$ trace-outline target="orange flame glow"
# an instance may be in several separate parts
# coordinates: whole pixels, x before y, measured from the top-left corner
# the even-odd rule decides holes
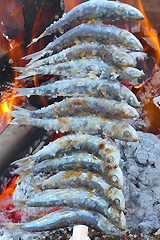
[[[25,55],[29,54],[33,52],[38,51],[44,47],[44,41],[40,40],[37,44],[31,45],[27,50],[26,54],[23,49],[24,37],[24,23],[23,10],[22,5],[19,5],[17,0],[6,0],[4,4],[0,4],[0,12],[3,13],[0,17],[0,23],[4,22],[0,26],[0,56],[2,53],[1,49],[3,46],[3,54],[8,53],[12,67],[22,67],[25,65],[25,61],[21,59]],[[11,119],[10,112],[12,109],[12,105],[19,105],[24,99],[23,97],[15,98],[16,91],[11,91],[9,92],[5,91],[1,98],[2,100],[0,104],[0,132],[7,126]],[[39,34],[40,34],[41,28],[44,24],[44,27],[51,23],[52,21],[54,9],[50,8],[47,4],[47,9],[44,5],[39,9],[38,9],[32,32],[33,32],[32,37],[33,38]],[[18,29],[16,35],[16,39],[8,39],[10,38],[3,33],[7,32],[5,26],[9,24],[12,29],[12,22],[14,30],[16,25]],[[13,88],[22,87],[21,81],[15,80],[17,76],[17,72],[13,72]],[[38,78],[35,76],[34,82],[35,86],[39,86]],[[47,105],[46,100],[41,96],[42,105]],[[8,17],[10,21],[8,23]]]
[[[141,24],[141,27],[143,30],[145,38],[148,40],[149,45],[155,49],[155,60],[156,66],[152,74],[151,78],[147,81],[142,88],[143,89],[144,87],[144,92],[141,96],[141,99],[146,122],[146,126],[143,130],[159,134],[160,130],[160,120],[159,122],[160,116],[160,109],[153,103],[153,99],[156,95],[159,90],[160,82],[160,71],[159,67],[160,63],[160,46],[159,37],[157,32],[153,27],[146,13],[145,12],[144,7],[141,0],[137,0],[138,6],[140,10],[143,14],[144,15],[144,19]]]
[[[140,10],[144,16],[144,20],[142,21],[141,26],[143,27],[145,36],[150,42],[152,46],[153,46],[156,51],[156,64],[158,64],[159,66],[160,60],[160,46],[158,34],[157,32],[153,27],[148,18],[147,14],[146,14],[142,3],[141,0],[137,0],[138,4],[138,6]]]
[[[43,106],[47,106],[48,104],[48,103],[45,97],[41,96],[39,96],[39,98]],[[40,86],[39,82],[38,77],[36,74],[34,77],[34,83],[35,87],[39,87]]]
[[[16,0],[8,0],[1,4],[0,7],[0,12],[3,13],[0,18],[1,25],[0,26],[1,37],[0,42],[1,43],[0,48],[2,48],[4,53],[8,53],[10,60],[12,66],[23,66],[21,59],[21,57],[25,55],[24,54],[22,49],[23,37],[23,28],[24,24],[23,15],[23,11],[22,6],[18,4]],[[22,98],[14,98],[14,90],[9,93],[7,93],[7,91],[2,95],[2,101],[0,104],[0,119],[1,124],[0,131],[10,122],[11,118],[10,114],[9,113],[11,110],[11,104],[18,105],[20,102]],[[9,25],[11,29],[13,28],[11,27],[16,28],[17,32],[16,37],[16,39],[11,39],[3,33],[7,32],[7,29]],[[13,82],[13,87],[17,87],[19,86],[19,82],[15,80]],[[15,73],[12,78],[15,79]]]
[[[64,0],[65,10],[65,12],[67,12],[71,10],[73,8],[79,4],[83,2],[83,0]]]
[[[17,182],[19,178],[19,176],[14,176],[13,178],[8,184],[6,188],[0,195],[0,201],[8,197],[11,197],[12,196],[17,185]]]
[[[153,1],[141,0],[124,0],[123,2],[127,3],[136,7],[141,11],[144,16],[144,20],[140,22],[140,29],[139,36],[146,41],[148,45],[144,46],[144,51],[148,52],[150,56],[155,58],[155,68],[151,67],[151,77],[144,82],[142,86],[138,86],[133,88],[134,92],[136,92],[136,96],[141,100],[142,106],[142,110],[144,114],[145,124],[144,131],[151,132],[156,134],[160,134],[160,108],[154,104],[153,100],[156,96],[160,94],[160,44],[158,32],[160,31],[159,26],[159,10],[158,12],[159,4],[158,0]],[[146,62],[144,66],[144,69],[150,68],[150,65]]]

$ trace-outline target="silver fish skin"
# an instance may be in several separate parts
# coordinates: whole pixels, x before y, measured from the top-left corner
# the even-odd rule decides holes
[[[135,68],[129,67],[123,69],[119,69],[115,66],[110,65],[99,58],[91,58],[93,59],[81,58],[83,59],[72,60],[67,62],[61,63],[54,65],[48,65],[42,66],[38,68],[32,69],[27,69],[27,72],[25,72],[25,68],[17,67],[16,66],[15,70],[24,72],[20,75],[20,76],[15,79],[20,80],[21,80],[28,77],[36,75],[56,75],[63,77],[72,78],[78,76],[83,78],[85,77],[90,78],[92,79],[96,77],[112,79],[116,80],[117,78],[120,80],[125,80],[134,81],[144,76],[144,72],[139,70]]]
[[[31,64],[37,60],[47,55],[51,55],[54,51],[55,52],[61,51],[64,47],[68,47],[74,44],[75,42],[80,41],[88,40],[91,41],[96,41],[103,44],[108,44],[112,43],[112,45],[123,46],[127,48],[135,51],[139,51],[143,50],[143,47],[139,40],[132,34],[126,30],[118,28],[112,25],[107,25],[100,23],[102,24],[82,24],[70,30],[56,39],[52,42],[47,45],[44,49],[38,52],[29,55],[23,58],[26,59],[32,59],[29,64]]]
[[[16,161],[13,163],[26,163],[31,161],[35,161],[35,163],[38,163],[50,158],[56,157],[57,154],[67,152],[71,150],[84,150],[98,157],[100,157],[100,159],[104,159],[105,163],[105,165],[109,168],[115,168],[119,166],[120,156],[119,150],[118,149],[115,143],[110,139],[107,140],[97,136],[94,136],[86,134],[74,134],[70,135],[64,136],[50,143],[35,154]]]
[[[129,82],[130,81],[133,83],[137,83],[138,85],[138,79],[144,77],[145,75],[143,71],[144,70],[139,70],[135,68],[129,67],[128,67],[124,69],[120,77],[118,77],[119,79],[123,81],[123,80],[127,80],[127,78]]]
[[[49,105],[43,115],[42,114],[38,115],[37,112],[30,112],[26,111],[20,110],[14,111],[11,113],[13,117],[21,117],[23,118],[28,117],[25,122],[29,121],[29,117],[34,118],[45,118],[47,124],[47,120],[46,118],[54,119],[54,118],[70,116],[85,115],[91,115],[93,114],[97,116],[101,116],[109,119],[114,117],[118,119],[127,118],[125,119],[132,118],[138,118],[139,116],[137,110],[126,103],[125,102],[121,102],[109,99],[104,99],[89,97],[77,97],[75,98],[67,98],[63,100],[60,102]]]
[[[144,18],[141,12],[137,9],[127,4],[122,3],[113,1],[108,1],[102,0],[98,2],[94,0],[80,4],[62,17],[62,18],[52,24],[38,37],[34,39],[33,39],[31,43],[34,43],[45,36],[50,35],[58,30],[63,30],[69,27],[71,26],[69,25],[75,24],[74,25],[82,21],[90,20],[94,19],[112,21],[123,20],[141,20]]]
[[[144,52],[130,52],[129,55],[130,55],[133,60],[134,58],[135,63],[136,62],[138,61],[136,60],[143,61],[147,58],[147,54]]]
[[[30,199],[26,200],[26,205],[30,207],[55,207],[53,206],[60,207],[80,208],[84,209],[97,212],[101,214],[117,227],[122,230],[124,230],[126,226],[125,217],[122,211],[117,210],[110,206],[110,203],[106,201],[102,198],[93,194],[92,192],[81,188],[77,189],[73,188],[67,188],[65,189],[58,189],[46,190],[36,194]]]
[[[72,153],[72,155],[68,155],[62,156],[59,158],[49,159],[37,164],[33,164],[33,162],[28,163],[30,164],[19,163],[17,168],[10,173],[15,174],[17,174],[22,176],[24,175],[33,173],[35,175],[41,173],[50,173],[55,174],[59,172],[59,171],[76,170],[76,171],[81,170],[85,170],[100,174],[107,183],[116,188],[121,189],[122,189],[123,185],[123,174],[120,168],[121,167],[115,167],[117,168],[110,169],[105,165],[105,161],[96,157],[91,154],[82,152],[80,153],[76,152],[78,153]]]
[[[56,75],[70,78],[78,76],[83,78],[84,77],[89,77],[94,78],[98,76],[103,77],[110,78],[111,73],[119,71],[113,66],[111,66],[103,61],[102,59],[98,58],[86,59],[88,58],[81,58],[83,59],[72,60],[67,62],[50,65],[41,66],[38,68],[28,69],[25,73],[25,68],[17,67],[16,66],[15,70],[24,72],[21,75],[15,79],[20,80],[21,80],[28,77],[36,75]],[[119,75],[122,72],[120,71]]]
[[[59,131],[63,133],[65,132],[78,133],[76,132],[83,133],[87,133],[93,135],[107,136],[110,137],[124,141],[136,141],[138,140],[138,136],[135,129],[130,125],[122,121],[116,120],[108,120],[105,118],[92,116],[66,117],[55,119],[44,119],[30,118],[23,116],[18,116],[13,120],[12,120],[11,124],[26,125],[31,125],[37,127],[43,128],[48,131],[50,130]]]
[[[111,187],[100,175],[90,172],[76,171],[70,170],[72,171],[62,171],[54,175],[43,181],[40,185],[40,186],[42,190],[51,189],[65,189],[68,187],[77,188],[82,187],[91,190],[95,189],[94,190],[94,194],[97,195],[110,202],[113,207],[115,207],[120,210],[125,210],[120,207],[124,207],[124,203],[119,202],[118,204],[112,203],[112,201],[116,200],[109,196],[108,193],[111,188]]]
[[[100,57],[101,58],[105,61],[111,63],[116,66],[121,68],[130,66],[131,67],[136,67],[137,63],[135,59],[128,53],[123,51],[116,46],[112,45],[104,45],[97,43],[92,42],[90,43],[84,43],[77,45],[75,45],[69,48],[65,49],[58,53],[46,58],[39,60],[35,62],[31,65],[29,64],[25,67],[24,71],[30,70],[44,65],[51,65],[72,60],[75,59],[85,57],[90,58],[96,56]]]
[[[69,97],[74,96],[85,96],[105,98],[111,98],[115,100],[121,101],[122,100],[126,100],[128,104],[134,107],[138,107],[141,105],[140,104],[134,94],[126,87],[122,85],[122,84],[115,80],[103,79],[93,79],[95,80],[80,78],[75,78],[71,79],[67,79],[59,81],[45,85],[41,85],[40,87],[30,88],[13,88],[18,92],[16,96],[29,96],[33,95],[52,96],[52,98],[55,98],[59,96]],[[50,107],[49,105],[48,107],[38,110],[34,112],[36,117],[42,116],[38,114],[48,114],[47,112]],[[27,114],[27,111],[24,112]],[[32,115],[29,116],[33,117]]]
[[[108,235],[117,235],[117,236],[121,235],[120,231],[103,216],[101,214],[93,212],[80,209],[64,209],[54,212],[50,213],[36,220],[26,223],[22,224],[21,229],[28,231],[34,232],[53,230],[66,227],[71,226],[78,224],[86,225],[87,226],[99,231],[101,231]]]
[[[91,154],[85,153],[80,153],[76,152],[78,153],[72,153],[72,155],[67,155],[60,157],[62,158],[58,158],[47,160],[46,160],[33,166],[32,167],[33,174],[37,174],[42,172],[47,173],[52,173],[54,174],[59,172],[60,171],[79,170],[83,170],[87,169],[87,171],[91,171],[91,172],[100,174],[107,183],[119,189],[123,188],[123,175],[121,170],[120,167],[118,167],[114,169],[108,169],[105,165],[105,161],[96,157]],[[23,170],[23,164],[21,171],[18,171],[19,175]]]

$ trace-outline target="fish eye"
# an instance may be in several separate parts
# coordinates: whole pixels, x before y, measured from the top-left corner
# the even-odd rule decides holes
[[[107,162],[109,163],[113,162],[114,159],[113,156],[109,156],[111,157],[108,157]]]
[[[120,206],[120,200],[119,199],[115,199],[113,202],[116,206]]]
[[[112,131],[110,130],[108,130],[107,133],[108,136],[112,136]]]
[[[130,103],[135,103],[135,100],[133,96],[130,96],[128,100],[129,100]]]
[[[118,182],[118,177],[115,175],[112,176],[112,180],[114,183]]]
[[[130,10],[128,13],[129,16],[134,16],[135,15],[135,11],[134,10]]]
[[[135,39],[131,38],[129,42],[130,44],[134,46],[137,45]]]
[[[125,59],[123,58],[121,58],[121,63],[124,65],[127,63]]]
[[[123,136],[128,137],[132,136],[130,135],[132,134],[128,131],[124,131],[123,134]]]
[[[119,58],[117,54],[116,53],[114,57],[116,61],[117,60],[119,59]]]

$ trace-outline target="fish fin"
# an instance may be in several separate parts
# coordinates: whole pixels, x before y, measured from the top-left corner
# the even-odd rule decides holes
[[[33,187],[34,188],[36,192],[41,192],[42,191],[41,186],[41,184],[37,184],[31,183],[31,187]]]
[[[29,111],[17,110],[16,111],[12,111],[10,112],[11,116],[15,118],[22,117],[30,117],[30,112]],[[13,124],[14,124],[14,123],[13,122]]]
[[[10,120],[10,125],[19,125],[23,124],[20,119],[16,116],[16,118],[11,121]],[[13,114],[12,116],[14,117]]]
[[[33,44],[37,42],[38,42],[39,38],[40,37],[36,38],[32,39],[32,40],[27,46],[27,48],[31,46]]]
[[[22,74],[14,79],[18,80],[22,80],[29,77],[34,76],[34,73],[33,76],[30,72],[30,74]]]
[[[10,213],[20,210],[23,210],[27,207],[23,205],[18,205],[18,206],[13,208],[8,211]],[[24,204],[25,204],[25,203],[24,202]]]
[[[14,70],[18,72],[24,72],[25,71],[25,67],[13,67]]]
[[[23,163],[23,166],[16,169],[12,171],[11,170],[11,174],[17,174],[21,176],[22,177],[27,176],[25,175],[29,175],[32,173],[32,169],[30,166],[27,170],[26,167],[28,167],[28,164],[25,165],[27,165],[24,170],[24,166],[25,166]]]
[[[15,96],[13,97],[25,96],[29,97],[34,93],[32,91],[34,90],[31,88],[15,88],[13,89],[17,92]],[[22,108],[16,108],[19,109],[23,109],[23,111],[28,112],[26,111],[30,111],[29,110]]]
[[[12,165],[16,165],[20,167],[20,166],[24,166],[24,164],[31,164],[33,162],[31,158],[32,157],[26,157],[15,161],[10,164]]]
[[[17,110],[26,111],[30,111],[28,110],[23,108],[15,105],[13,104],[8,104],[11,106],[15,109]],[[17,89],[18,89],[18,88],[17,87]],[[20,89],[21,89],[21,88],[20,87]]]

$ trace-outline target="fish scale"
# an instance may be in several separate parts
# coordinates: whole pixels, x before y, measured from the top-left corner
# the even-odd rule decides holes
[[[14,68],[21,73],[18,80],[38,74],[45,75],[53,75],[50,82],[39,87],[29,88],[16,88],[17,96],[27,96],[36,95],[49,96],[55,99],[60,96],[64,98],[59,102],[55,102],[46,107],[33,111],[26,110],[18,107],[11,113],[14,118],[11,123],[31,125],[49,130],[61,131],[68,134],[52,142],[34,154],[14,162],[18,167],[14,172],[24,176],[31,174],[34,182],[34,176],[41,173],[45,174],[45,179],[34,185],[35,189],[39,191],[31,199],[22,199],[17,205],[22,203],[29,207],[43,207],[58,206],[64,209],[46,215],[33,221],[21,224],[21,228],[28,231],[42,231],[56,229],[77,224],[84,224],[92,228],[100,230],[109,235],[122,235],[126,229],[126,222],[124,214],[125,202],[122,190],[123,184],[123,174],[119,166],[120,160],[120,152],[114,139],[126,141],[137,141],[138,137],[134,128],[123,120],[127,118],[138,119],[138,113],[136,109],[140,104],[132,92],[120,83],[127,80],[137,85],[139,78],[144,77],[144,73],[136,68],[138,59],[142,60],[147,56],[140,51],[144,48],[137,38],[131,33],[123,29],[101,23],[95,20],[109,20],[113,22],[121,20],[142,20],[143,16],[140,11],[129,5],[118,2],[102,0],[100,1],[92,0],[81,4],[66,14],[59,20],[50,25],[38,38],[32,40],[32,44],[45,36],[50,35],[59,30],[62,34],[40,51],[23,58],[32,60],[23,68]],[[56,81],[54,74],[59,76],[60,80]],[[81,25],[71,28],[78,23]]]

